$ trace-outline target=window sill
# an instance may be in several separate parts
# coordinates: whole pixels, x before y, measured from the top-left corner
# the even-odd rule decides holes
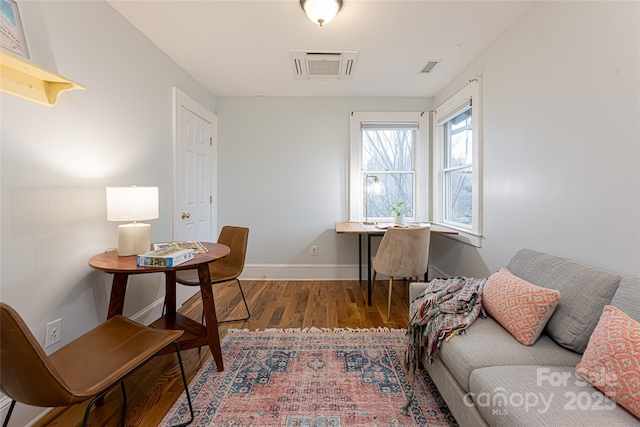
[[[483,236],[458,227],[455,227],[449,224],[445,224],[436,222],[430,222],[443,228],[451,230],[457,232],[457,234],[442,234],[442,236],[459,241],[466,244],[476,247],[481,248],[482,244]]]

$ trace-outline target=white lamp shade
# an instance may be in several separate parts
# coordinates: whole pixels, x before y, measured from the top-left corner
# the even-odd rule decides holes
[[[150,242],[151,228],[149,224],[138,223],[137,221],[155,219],[159,217],[158,187],[133,187],[106,187],[107,221],[132,221],[134,223],[119,225],[118,230],[118,256],[125,256],[136,255],[150,250]]]
[[[334,18],[341,7],[341,1],[335,0],[302,0],[301,5],[306,14],[311,21],[321,26],[330,22]]]
[[[139,187],[134,186],[130,187],[106,187],[107,221],[137,221],[155,219],[159,217],[159,208],[158,187]]]

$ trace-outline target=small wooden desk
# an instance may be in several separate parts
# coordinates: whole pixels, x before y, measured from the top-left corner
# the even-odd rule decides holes
[[[371,240],[372,236],[383,236],[386,230],[376,227],[376,225],[366,225],[360,222],[335,222],[336,234],[354,234],[359,236],[359,281],[362,282],[362,236],[367,235],[367,258],[368,276],[367,280],[368,284],[368,305],[371,306],[371,295],[372,291],[371,274]],[[458,234],[457,232],[437,225],[431,224],[431,232],[439,234]],[[390,225],[385,223],[380,223],[379,226]],[[430,224],[424,223],[423,225],[428,225]]]
[[[154,267],[136,267],[136,256],[129,256],[119,257],[116,251],[110,251],[96,255],[89,260],[89,265],[94,269],[114,274],[108,310],[107,319],[123,313],[124,300],[129,275],[162,272],[166,274],[166,314],[150,325],[154,327],[166,329],[181,329],[186,331],[178,341],[181,349],[186,349],[208,345],[215,360],[218,371],[224,371],[223,362],[213,295],[208,264],[229,255],[230,250],[227,246],[215,243],[208,243],[202,242],[207,249],[208,253],[196,254],[194,259],[172,268]],[[203,308],[207,327],[176,312],[176,270],[198,269]]]

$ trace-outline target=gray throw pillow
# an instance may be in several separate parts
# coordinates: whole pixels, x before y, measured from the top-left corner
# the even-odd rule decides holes
[[[611,302],[612,305],[618,308],[631,318],[639,322],[640,322],[640,278],[632,277],[623,277]]]
[[[620,276],[582,265],[574,261],[527,249],[522,249],[514,256],[506,267],[511,273],[535,285],[561,291],[562,297],[553,315],[547,323],[546,331],[559,345],[578,353],[583,353],[602,313],[604,306],[610,303],[620,281]]]

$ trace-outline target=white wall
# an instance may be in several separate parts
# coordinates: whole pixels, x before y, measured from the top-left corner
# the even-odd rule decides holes
[[[336,235],[334,222],[347,220],[347,189],[349,150],[349,120],[351,111],[430,111],[431,101],[425,98],[240,97],[216,97],[219,124],[219,224],[242,225],[250,228],[245,277],[316,278],[357,277],[358,245],[356,236]],[[318,245],[318,256],[310,256],[310,245]]]
[[[152,221],[152,240],[171,240],[172,148],[172,86],[176,86],[211,110],[215,110],[215,98],[128,23],[110,5],[101,1],[44,2],[20,2],[19,6],[33,61],[87,86],[87,90],[61,93],[59,104],[52,108],[5,94],[1,94],[1,252],[0,299],[18,310],[40,343],[44,344],[45,323],[62,317],[62,343],[45,349],[49,353],[105,320],[111,276],[91,270],[86,263],[91,256],[117,244],[117,223],[106,222],[105,187],[132,184],[158,186],[160,193],[160,218]],[[163,275],[154,274],[131,278],[124,312],[131,317],[164,295]],[[11,425],[23,425],[34,416],[20,405]]]
[[[517,250],[524,247],[571,258],[595,267],[622,274],[640,276],[640,137],[638,121],[640,114],[640,26],[640,2],[538,2],[529,12],[434,99],[437,106],[477,74],[482,76],[484,124],[484,241],[480,250],[443,237],[435,237],[433,244],[432,260],[440,270],[451,275],[484,276],[505,265]]]

